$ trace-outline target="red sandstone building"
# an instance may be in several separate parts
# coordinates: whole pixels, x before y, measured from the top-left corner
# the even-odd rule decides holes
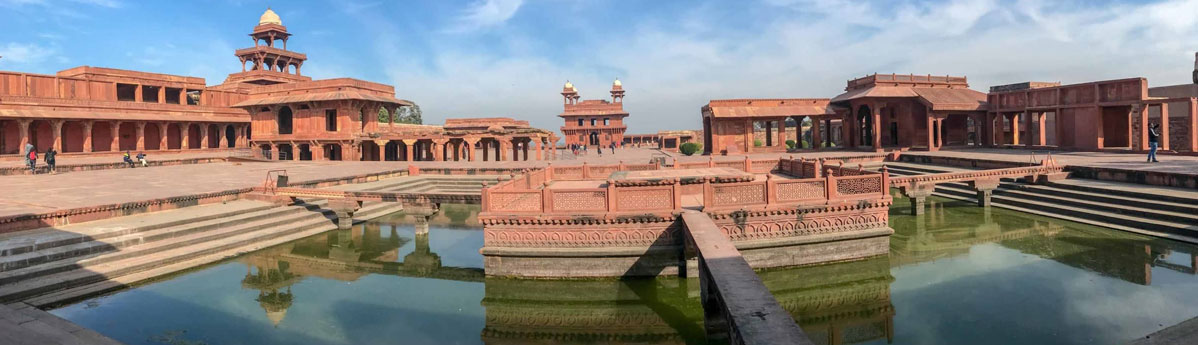
[[[579,92],[572,83],[568,82],[564,85],[562,93],[564,100],[564,111],[558,116],[563,118],[565,122],[561,129],[567,145],[582,145],[608,147],[613,143],[623,143],[624,135],[627,128],[623,123],[623,119],[630,115],[623,108],[622,102],[624,94],[620,80],[615,80],[610,91],[612,101],[602,100],[580,100]]]
[[[0,71],[0,155],[18,156],[27,142],[43,153],[50,146],[69,156],[74,153],[133,151],[171,152],[253,147],[274,158],[309,160],[508,160],[549,159],[556,152],[549,148],[557,139],[553,133],[528,126],[527,122],[503,118],[448,120],[445,126],[414,125],[393,123],[398,110],[413,103],[396,98],[393,86],[346,78],[313,81],[300,73],[307,56],[287,49],[290,34],[277,15],[268,8],[250,34],[255,46],[235,51],[243,70],[229,75],[223,84],[210,87],[200,78],[82,66],[47,75]]]
[[[810,130],[812,142],[828,141],[833,119],[841,121],[839,146],[873,151],[913,149],[935,151],[945,147],[1017,147],[1093,151],[1142,151],[1148,148],[1147,130],[1150,123],[1160,124],[1161,150],[1198,150],[1198,108],[1198,86],[1182,85],[1150,89],[1145,78],[1132,78],[1063,85],[1059,83],[1028,82],[991,87],[988,94],[970,89],[966,77],[918,75],[876,74],[848,81],[844,93],[830,99],[762,99],[714,100],[702,108],[706,153],[785,152],[786,118],[810,117],[815,125]]]

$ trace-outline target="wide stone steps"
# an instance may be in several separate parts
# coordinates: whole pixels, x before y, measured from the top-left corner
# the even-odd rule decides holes
[[[188,217],[182,218],[177,216],[182,210],[172,210],[132,216],[115,218],[85,223],[43,228],[0,235],[0,257],[20,254],[43,249],[89,241],[100,240],[132,233],[228,217],[248,212],[266,210],[274,207],[274,205],[253,201],[234,201],[226,203],[210,205],[194,206],[186,209]]]
[[[1084,191],[1061,187],[1062,183],[1048,186],[1026,184],[1005,178],[991,196],[992,205],[1015,210],[1100,226],[1193,242],[1198,232],[1198,209],[1188,205],[1122,195],[1106,195],[1095,193],[1093,189]],[[976,202],[976,192],[965,183],[946,183],[936,185],[935,195],[952,199]],[[896,176],[923,174],[934,168],[910,169],[905,166],[888,166],[889,171]]]
[[[99,252],[60,258],[55,261],[0,272],[0,285],[70,270],[83,266],[94,265],[116,260],[148,254],[233,235],[286,224],[295,220],[295,216],[304,216],[315,217],[321,213],[322,202],[303,206],[292,206],[282,207],[198,223],[193,226],[185,225],[126,235],[127,239],[118,247]],[[93,246],[109,246],[109,243],[93,242],[87,242],[78,244],[29,253],[21,255],[40,255],[51,256],[58,252],[77,251],[74,247]]]
[[[38,307],[43,307],[67,303],[103,293],[122,289],[136,283],[217,262],[228,258],[323,233],[336,228],[329,218],[317,220],[294,224],[296,231],[276,232],[271,236],[263,237],[241,245],[224,246],[232,249],[213,250],[202,247],[194,248],[203,252],[190,253],[182,250],[176,250],[184,258],[132,273],[113,277],[99,281],[59,290],[26,299],[25,302]],[[366,219],[378,217],[401,210],[402,206],[396,203],[376,203],[366,205],[355,214],[355,218]],[[246,242],[239,239],[221,240],[221,242]]]
[[[161,227],[168,224],[157,224],[130,229],[117,236],[106,236],[88,241],[68,244],[64,241],[58,241],[39,246],[38,250],[20,254],[0,257],[0,285],[8,282],[4,272],[50,262],[121,249],[130,246],[232,226],[254,222],[304,210],[305,208],[277,207],[269,206],[250,209],[240,212],[227,212],[214,219],[203,219],[171,226]],[[313,210],[325,203],[321,201],[305,207],[308,210]],[[114,231],[105,234],[114,234],[119,233]]]

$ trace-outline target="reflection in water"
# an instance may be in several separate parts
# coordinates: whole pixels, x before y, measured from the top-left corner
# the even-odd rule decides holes
[[[478,250],[483,243],[475,205],[444,205],[438,210],[413,210],[380,218],[344,231],[335,231],[249,254],[235,260],[52,311],[58,315],[129,344],[155,344],[165,338],[214,344],[480,343],[485,344],[705,344],[697,281],[664,276],[656,279],[547,281],[485,278]],[[924,216],[909,216],[897,208],[890,214],[894,234],[889,255],[860,261],[759,272],[763,281],[816,344],[1033,343],[1120,343],[1196,316],[1198,307],[1188,296],[1198,289],[1194,246],[1121,232],[932,198]]]

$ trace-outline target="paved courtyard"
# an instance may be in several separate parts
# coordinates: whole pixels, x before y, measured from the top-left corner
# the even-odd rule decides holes
[[[293,182],[349,176],[406,168],[409,164],[425,168],[450,166],[460,168],[533,168],[546,165],[549,161],[495,162],[375,162],[283,161],[277,162],[218,163],[74,172],[51,175],[21,175],[0,177],[0,216],[44,212],[81,207],[172,197],[250,187],[261,184],[268,170],[286,169]],[[1161,156],[1162,163],[1145,163],[1141,154],[1075,152],[1052,154],[1058,163],[1070,165],[1099,166],[1193,174],[1198,173],[1198,157],[1182,156]],[[562,155],[552,164],[615,164],[621,161],[629,163],[646,163],[653,157],[665,156],[686,161],[707,161],[709,156],[685,156],[675,153],[664,153],[655,149],[630,148],[617,150],[617,154],[598,155],[593,152],[577,157]],[[1045,155],[1038,151],[999,149],[969,149],[965,150],[947,150],[935,153],[917,152],[911,153],[1025,162]],[[755,159],[789,156],[813,158],[835,156],[873,154],[862,152],[826,151],[801,153],[763,153],[749,155]],[[737,160],[744,156],[715,156],[716,160]],[[0,164],[19,164],[19,162],[5,161]],[[105,158],[91,157],[87,160]]]

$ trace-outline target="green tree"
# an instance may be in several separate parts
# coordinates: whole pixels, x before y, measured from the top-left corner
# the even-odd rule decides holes
[[[388,111],[385,107],[380,107],[378,113],[378,119],[379,123],[388,123],[392,122],[392,119]]]
[[[683,145],[678,146],[681,153],[688,156],[693,155],[701,149],[701,147],[699,144],[691,142],[681,144]]]
[[[793,140],[787,140],[786,139],[785,144],[788,149],[794,149],[796,144],[797,143]]]
[[[422,124],[422,116],[420,108],[418,105],[412,104],[414,105],[397,108],[397,114],[393,117],[393,121],[398,123],[417,124]]]

